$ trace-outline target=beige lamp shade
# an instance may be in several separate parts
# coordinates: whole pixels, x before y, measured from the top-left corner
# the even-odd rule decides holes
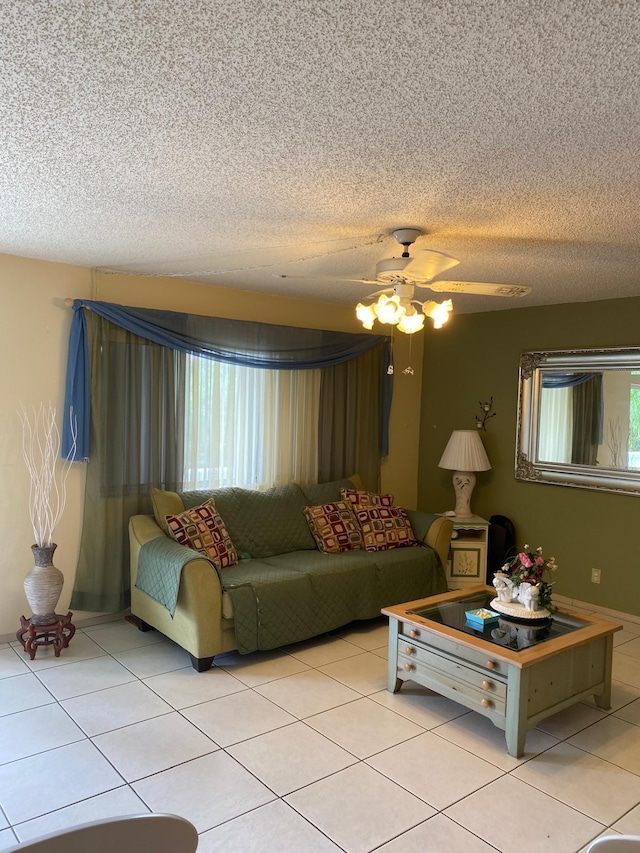
[[[454,471],[453,482],[456,501],[454,514],[456,518],[471,518],[473,514],[470,505],[471,496],[476,482],[475,471],[489,470],[491,466],[479,435],[475,430],[454,430],[439,462],[439,467]]]
[[[480,437],[476,430],[454,430],[439,462],[439,467],[456,471],[482,471],[492,469]]]

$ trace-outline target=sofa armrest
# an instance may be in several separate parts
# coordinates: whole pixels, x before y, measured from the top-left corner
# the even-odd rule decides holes
[[[175,641],[197,658],[206,658],[235,647],[233,629],[223,626],[222,611],[222,590],[216,570],[207,559],[195,559],[185,564],[181,576],[176,609],[173,619],[165,608],[136,588],[139,555],[142,545],[164,534],[152,516],[132,516],[129,523],[131,585],[131,612]]]
[[[453,523],[450,518],[414,510],[407,510],[407,514],[416,535],[425,544],[434,549],[440,558],[442,566],[446,567],[449,556],[450,545],[453,528]]]

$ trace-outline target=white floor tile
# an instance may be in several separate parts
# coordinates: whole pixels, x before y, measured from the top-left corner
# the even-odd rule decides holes
[[[418,824],[433,814],[433,810],[426,804],[364,764],[357,764],[327,778],[301,789],[285,798],[295,809],[348,853],[364,853],[373,849]]]
[[[438,810],[444,808],[502,775],[498,768],[430,732],[420,736],[369,758],[367,763]]]
[[[443,723],[469,713],[468,709],[457,703],[418,685],[414,682],[406,681],[399,692],[394,694],[386,690],[371,694],[369,698],[426,729],[431,729]]]
[[[172,708],[145,685],[136,680],[132,682],[69,699],[61,703],[67,712],[88,736],[93,736],[172,712]]]
[[[98,658],[71,663],[41,671],[38,676],[47,689],[59,700],[67,699],[133,681],[135,677],[131,672],[111,657],[106,655]]]
[[[636,835],[640,836],[640,805],[638,805],[613,824],[613,828],[618,832],[622,834]]]
[[[378,656],[369,652],[345,659],[320,667],[320,671],[362,694],[367,695],[385,689],[387,682],[387,666],[385,661]]]
[[[0,718],[0,764],[4,764],[62,746],[85,738],[85,734],[71,719],[58,704],[53,704],[32,709]]]
[[[278,795],[282,796],[356,763],[356,758],[303,723],[298,722],[232,746],[227,751]]]
[[[162,673],[183,668],[191,665],[190,657],[186,651],[172,642],[162,642],[134,649],[114,653],[115,658],[139,678],[144,679]]]
[[[0,767],[0,802],[10,822],[14,825],[67,806],[111,789],[122,786],[123,780],[89,740],[79,742],[17,761]],[[55,784],[47,784],[38,796],[34,796],[34,780],[51,778],[52,768],[55,768]]]
[[[123,786],[101,794],[97,795],[39,817],[16,826],[15,830],[21,842],[28,841],[51,832],[60,831],[79,824],[121,816],[146,813],[150,810],[128,786]]]
[[[5,816],[1,810],[0,811],[0,831],[9,827],[9,824]]]
[[[539,722],[537,728],[562,741],[606,716],[606,712],[595,707],[588,706],[581,703],[577,703]]]
[[[614,651],[612,675],[613,679],[638,689],[640,689],[640,657],[633,655],[629,655],[623,652],[630,644],[625,644]]]
[[[388,621],[385,617],[384,619],[355,623],[340,631],[340,637],[364,650],[371,651],[388,645],[388,638],[389,632]]]
[[[218,665],[228,673],[232,675],[248,687],[255,687],[262,684],[307,670],[308,667],[306,663],[279,650],[271,652],[256,652],[249,655],[231,654],[221,659]]]
[[[166,638],[159,631],[151,631],[141,632],[137,627],[125,620],[82,629],[89,636],[107,652],[111,654],[123,651],[155,644],[161,642],[166,642]]]
[[[18,712],[53,703],[55,699],[51,694],[41,683],[35,675],[26,670],[24,675],[18,675],[4,680],[0,688],[0,716]]]
[[[135,783],[132,787],[153,812],[171,813],[178,814],[191,821],[200,833],[273,800],[276,796],[225,752],[218,752],[198,758]]]
[[[598,835],[597,834],[596,839],[592,839],[589,843],[579,850],[578,853],[589,853],[589,849],[593,841],[594,840],[604,838],[610,839],[615,837],[619,834],[610,828],[608,828]]]
[[[631,703],[612,713],[614,716],[640,727],[640,698]]]
[[[0,679],[22,675],[29,672],[29,668],[16,650],[9,646],[0,650]]]
[[[631,772],[640,775],[640,728],[616,717],[610,715],[574,736],[567,742]]]
[[[93,740],[96,745],[126,780],[130,782],[161,771],[216,750],[217,746],[198,729],[175,712],[96,736]]]
[[[340,849],[283,801],[274,801],[202,834],[199,839],[198,853],[229,853],[229,851],[250,851],[254,853],[322,853],[341,853]]]
[[[599,758],[565,743],[561,743],[515,770],[512,775],[600,822],[608,826],[640,802],[640,779],[635,775]]]
[[[633,640],[637,639],[638,635],[625,630],[622,630],[613,635],[613,641],[614,649]]]
[[[78,661],[90,659],[105,655],[105,651],[83,632],[77,631],[71,640],[69,646],[61,651],[60,656],[56,657],[52,646],[43,647],[39,648],[33,661],[30,660],[28,655],[21,647],[19,643],[16,644],[20,654],[26,664],[32,671],[37,672],[54,667],[74,663]]]
[[[379,848],[377,853],[428,853],[428,851],[447,853],[495,853],[495,848],[478,838],[443,815],[438,814],[418,826]]]
[[[309,666],[318,667],[362,653],[361,648],[338,637],[332,636],[326,636],[321,638],[286,647],[286,652]]]
[[[260,686],[256,691],[300,719],[319,713],[333,707],[361,698],[361,694],[339,683],[333,679],[317,670],[309,670],[304,672]]]
[[[8,828],[9,829],[0,830],[0,851],[6,850],[14,846],[18,843],[17,839],[12,829]]]
[[[192,667],[185,668],[154,676],[144,680],[145,684],[172,706],[176,709],[181,709],[248,689],[246,685],[217,666],[213,666],[209,671],[201,673],[196,672]]]
[[[526,736],[524,757],[520,758],[513,757],[507,751],[504,731],[494,726],[490,719],[474,712],[451,721],[435,729],[434,733],[461,747],[471,753],[506,771],[511,770],[534,755],[547,749],[556,744],[557,740],[549,735],[535,729],[529,731]]]
[[[363,698],[355,701],[307,718],[306,723],[359,758],[363,759],[423,733],[424,729],[373,701],[369,698]]]
[[[294,717],[253,691],[243,691],[191,707],[183,710],[182,714],[221,746],[225,747],[289,724],[295,722]]]
[[[504,776],[452,806],[446,811],[446,815],[479,837],[484,839],[503,853],[544,853],[573,853],[599,834],[605,828],[600,824],[519,780],[509,776]]]

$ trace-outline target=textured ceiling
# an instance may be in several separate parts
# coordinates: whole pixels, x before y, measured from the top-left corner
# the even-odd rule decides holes
[[[532,285],[532,294],[519,300],[461,295],[453,298],[459,312],[640,295],[640,6],[636,0],[285,0],[4,0],[0,7],[0,251],[90,266],[193,278],[202,282],[334,302],[354,302],[372,287],[341,281],[334,276],[372,277],[377,260],[399,253],[390,229],[410,224],[428,231],[414,247],[441,250],[460,259],[454,278]]]

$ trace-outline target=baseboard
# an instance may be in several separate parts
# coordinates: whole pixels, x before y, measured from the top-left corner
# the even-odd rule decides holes
[[[599,606],[590,602],[586,602],[560,595],[554,593],[553,598],[554,603],[559,604],[594,613],[597,615],[606,616],[620,620],[634,623],[640,625],[640,616]]]

